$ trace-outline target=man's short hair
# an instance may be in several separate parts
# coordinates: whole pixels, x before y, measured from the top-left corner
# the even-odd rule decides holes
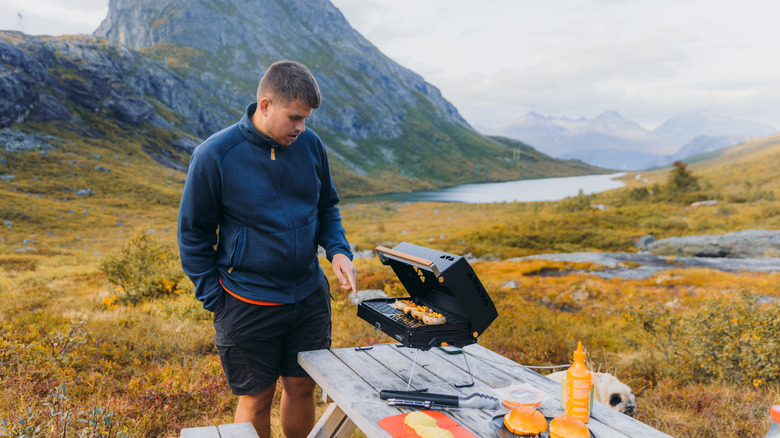
[[[314,109],[319,108],[321,101],[321,94],[315,78],[305,66],[297,62],[291,61],[279,61],[272,64],[267,70],[260,81],[257,92],[258,102],[263,96],[267,97],[272,96],[279,101],[279,105],[286,105],[295,100],[301,101]]]

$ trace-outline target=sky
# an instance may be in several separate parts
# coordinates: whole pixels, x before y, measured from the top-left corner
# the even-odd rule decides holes
[[[478,128],[498,128],[531,111],[554,117],[591,118],[611,109],[651,130],[681,111],[708,110],[724,116],[769,124],[780,130],[780,25],[780,2],[769,0],[331,0],[353,27],[390,58],[417,73],[439,89],[469,123]],[[107,14],[109,0],[0,0],[0,29],[52,35],[93,32]]]

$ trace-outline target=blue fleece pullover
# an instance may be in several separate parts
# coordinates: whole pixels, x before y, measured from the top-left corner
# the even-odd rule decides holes
[[[219,279],[226,289],[248,299],[281,303],[295,303],[306,297],[320,286],[324,274],[317,258],[317,245],[324,247],[329,262],[337,252],[352,257],[337,205],[339,199],[332,181],[324,145],[315,132],[308,128],[289,146],[282,146],[263,136],[251,125],[250,118],[257,104],[251,104],[239,122],[211,136],[193,151],[179,211],[178,241],[183,270],[195,284],[195,295],[206,309],[213,311],[224,291]]]

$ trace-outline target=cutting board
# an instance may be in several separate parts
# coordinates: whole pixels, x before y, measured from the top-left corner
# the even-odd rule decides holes
[[[395,438],[414,438],[418,436],[413,429],[405,425],[404,421],[408,413],[383,418],[377,424],[381,427]],[[456,421],[444,413],[438,411],[424,410],[423,412],[436,420],[439,427],[448,430],[453,434],[455,438],[478,438],[466,429],[458,425]]]

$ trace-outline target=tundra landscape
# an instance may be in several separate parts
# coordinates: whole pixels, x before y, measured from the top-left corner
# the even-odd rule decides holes
[[[592,120],[532,115],[490,137],[474,129],[436,87],[411,70],[391,60],[352,27],[332,2],[294,0],[191,2],[185,7],[177,0],[111,0],[105,20],[92,35],[35,36],[19,31],[0,31],[0,357],[0,437],[177,437],[182,428],[232,423],[237,401],[226,385],[214,341],[212,314],[203,309],[180,265],[176,236],[178,208],[192,150],[207,136],[237,121],[255,93],[259,76],[274,60],[293,59],[308,65],[323,89],[323,103],[306,123],[325,143],[347,237],[355,250],[359,290],[379,290],[391,297],[407,296],[398,278],[376,258],[374,248],[407,242],[467,257],[497,307],[499,317],[479,338],[480,344],[528,367],[568,364],[579,340],[585,345],[592,370],[611,373],[633,389],[637,399],[636,419],[675,437],[763,436],[768,428],[768,407],[780,401],[780,187],[780,134],[773,128],[697,112],[682,114],[651,133],[610,110]],[[432,190],[465,184],[613,173],[625,169],[622,188],[552,201],[487,203],[402,202],[377,200],[373,195]],[[365,326],[349,296],[338,289],[328,261],[319,259],[331,283],[334,348],[355,346]],[[563,130],[558,157],[535,143]],[[369,330],[363,344],[393,342],[388,336]],[[746,129],[742,132],[692,132],[690,126]],[[644,151],[660,145],[681,147],[676,154]],[[588,139],[594,148],[565,156]],[[272,417],[273,435],[282,436],[278,416]],[[628,152],[620,149],[628,138],[639,138]],[[658,167],[639,172],[638,159]],[[318,397],[317,415],[326,409]]]
[[[775,166],[780,157],[780,137],[763,138],[692,166],[626,175],[627,186],[595,195],[582,195],[555,202],[487,204],[427,203],[343,203],[341,207],[349,239],[359,252],[404,241],[472,257],[473,266],[498,308],[499,318],[480,339],[481,344],[527,366],[567,364],[578,339],[587,346],[594,369],[613,373],[635,390],[639,406],[636,418],[676,437],[759,436],[767,427],[766,410],[780,395],[777,341],[780,337],[780,272],[728,272],[712,269],[681,267],[663,270],[643,279],[605,278],[595,275],[610,268],[594,264],[523,258],[535,254],[591,251],[636,252],[635,241],[644,236],[665,237],[722,233],[735,230],[779,228],[780,201]],[[124,145],[121,158],[76,139],[56,149],[4,152],[4,169],[15,168],[15,178],[3,182],[0,292],[5,304],[0,312],[0,367],[3,383],[0,389],[0,432],[15,436],[177,436],[179,428],[231,422],[235,400],[226,387],[214,345],[210,313],[201,308],[179,266],[175,242],[177,202],[185,172],[164,169],[141,150]],[[348,295],[333,290],[334,347],[355,346],[364,325]],[[391,296],[406,295],[396,277],[374,257],[356,259],[362,289],[381,289]],[[78,187],[90,187],[96,194],[58,199],[61,183],[72,177],[78,168]],[[384,335],[375,334],[365,342],[390,342]],[[718,201],[692,208],[691,203],[704,200]]]

